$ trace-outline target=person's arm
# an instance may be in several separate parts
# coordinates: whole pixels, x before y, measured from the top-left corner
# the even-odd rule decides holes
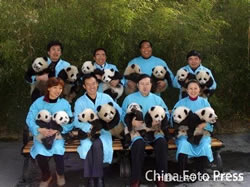
[[[39,111],[38,112],[37,102],[34,102],[31,106],[28,113],[26,120],[26,124],[28,125],[29,129],[29,131],[33,134],[31,135],[36,136],[40,133],[38,131],[39,127],[36,123],[35,121],[36,117],[36,115],[37,115]]]

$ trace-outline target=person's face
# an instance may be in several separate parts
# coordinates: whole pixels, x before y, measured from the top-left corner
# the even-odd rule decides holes
[[[192,98],[196,98],[199,94],[200,92],[200,88],[197,83],[190,83],[187,88],[187,92],[190,97]]]
[[[56,85],[58,86],[53,86],[49,88],[48,87],[49,97],[51,99],[55,99],[59,97],[63,90],[63,87],[60,85]]]
[[[95,96],[98,88],[98,83],[95,78],[91,77],[87,79],[86,79],[83,85],[83,87],[89,95],[94,96]]]
[[[52,46],[48,52],[48,54],[51,60],[54,62],[59,60],[62,54],[61,47],[58,45],[54,45],[56,46]]]
[[[95,62],[99,65],[103,65],[106,61],[106,55],[105,51],[101,50],[97,50],[99,51],[96,51],[94,58]]]
[[[141,46],[140,51],[142,57],[148,59],[146,58],[150,58],[152,55],[152,48],[149,42],[143,42]]]
[[[188,58],[188,62],[189,66],[193,69],[197,69],[195,68],[199,67],[200,63],[201,63],[201,59],[197,56],[191,56]]]
[[[150,78],[147,77],[143,79],[138,82],[138,89],[143,96],[147,96],[150,92],[152,85],[151,81],[150,83]]]

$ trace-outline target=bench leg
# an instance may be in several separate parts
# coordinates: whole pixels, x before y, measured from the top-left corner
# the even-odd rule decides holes
[[[218,151],[214,151],[214,159],[215,169],[221,172],[223,172],[223,163],[220,153]]]

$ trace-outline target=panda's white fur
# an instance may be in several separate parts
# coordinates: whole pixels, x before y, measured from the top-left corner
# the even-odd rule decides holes
[[[80,113],[78,115],[78,120],[81,122],[91,122],[99,118],[98,117],[97,115],[92,109],[88,108],[86,109]]]
[[[185,81],[188,76],[188,74],[187,70],[186,70],[182,68],[178,70],[176,75],[179,82],[180,81]]]
[[[126,113],[131,113],[133,109],[137,110],[141,112],[142,112],[142,106],[138,104],[133,102],[134,103],[129,104],[129,106],[127,108]]]
[[[148,111],[148,112],[152,118],[152,121],[154,121],[159,123],[165,118],[166,114],[166,112],[164,108],[160,106],[155,106],[151,107]]]
[[[41,72],[48,68],[49,65],[48,64],[47,60],[43,57],[38,57],[33,61],[32,65],[32,69],[37,73]]]
[[[174,110],[174,111],[172,115],[173,117],[173,121],[178,124],[180,124],[184,119],[185,121],[185,119],[190,111],[190,109],[186,107],[182,106],[178,107]]]
[[[79,72],[77,67],[73,65],[71,65],[65,68],[64,69],[67,75],[67,81],[69,81],[71,83],[75,82],[78,78],[78,76]]]
[[[124,76],[128,76],[134,73],[137,74],[141,74],[141,70],[139,66],[136,64],[132,64],[128,66],[127,66],[124,72]]]
[[[52,117],[52,120],[56,122],[57,124],[62,126],[69,123],[70,119],[68,115],[65,111],[59,111],[55,113],[54,113]]]
[[[94,62],[90,61],[85,61],[82,65],[81,70],[83,74],[88,74],[94,72],[96,68],[94,64]]]
[[[208,107],[204,107],[206,108],[203,108],[195,112],[195,114],[197,114],[201,120],[202,120],[208,123],[215,123],[218,118],[213,109],[214,108]]]
[[[211,77],[208,71],[200,70],[202,71],[198,71],[195,76],[196,76],[196,78],[200,84],[200,85],[204,85],[208,82]]]
[[[109,83],[114,79],[112,79],[115,75],[115,70],[113,69],[106,69],[105,68],[104,73],[102,76],[102,81],[105,83]]]
[[[43,110],[39,111],[39,112],[36,117],[36,120],[40,120],[44,122],[49,123],[51,120],[51,113],[47,110]]]
[[[152,70],[152,76],[153,74],[155,78],[160,79],[165,79],[165,78],[167,71],[166,67],[162,66],[155,66]]]

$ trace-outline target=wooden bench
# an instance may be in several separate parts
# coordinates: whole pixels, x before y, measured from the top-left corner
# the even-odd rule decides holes
[[[113,142],[113,150],[119,152],[120,168],[120,176],[123,177],[129,177],[130,175],[130,158],[127,156],[130,154],[126,154],[130,151],[127,149],[123,149],[122,142],[118,139],[114,139]],[[213,150],[214,157],[214,161],[215,169],[216,169],[222,172],[223,167],[222,162],[222,160],[220,154],[217,150],[219,150],[222,146],[223,148],[223,142],[218,139],[212,137],[212,141],[211,146]],[[30,150],[33,144],[33,141],[29,139],[24,145],[21,151],[22,155],[24,156],[23,175],[22,174],[24,182],[25,181],[27,175],[30,157]],[[80,140],[75,140],[69,143],[65,142],[65,152],[68,153],[75,153],[77,152],[77,148],[80,144]],[[176,145],[173,139],[168,140],[168,149],[171,150],[176,150]],[[153,150],[153,147],[150,145],[146,145],[145,150]],[[170,133],[173,133],[173,129],[170,129]]]

